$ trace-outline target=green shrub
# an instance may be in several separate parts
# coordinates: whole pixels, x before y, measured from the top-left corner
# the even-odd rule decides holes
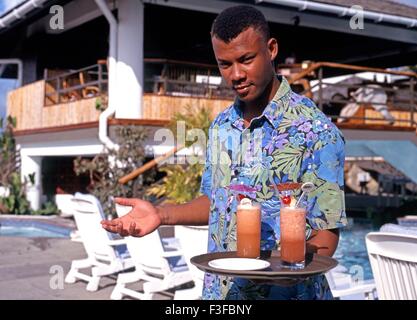
[[[0,136],[0,185],[8,189],[9,191],[9,196],[0,198],[0,213],[13,214],[31,214],[30,204],[26,197],[26,187],[28,183],[28,178],[32,183],[34,180],[34,175],[25,178],[23,182],[21,181],[20,168],[20,158],[19,153],[16,149],[16,142],[14,137],[13,130],[16,126],[16,119],[10,116],[7,119],[5,126],[1,117],[0,120],[0,127],[4,129]]]
[[[167,202],[181,204],[189,201],[200,195],[199,189],[204,168],[204,164],[196,163],[197,164],[175,165],[166,165],[159,169],[167,175],[159,182],[147,189],[146,194],[150,196],[154,196],[160,198],[165,198]],[[211,121],[210,113],[208,109],[204,108],[189,108],[187,113],[183,114],[175,114],[169,126],[179,140],[184,140],[191,132],[194,128],[202,129],[207,137]],[[177,136],[177,121],[184,121],[186,125],[185,132],[185,137]],[[185,147],[193,145],[197,141],[186,141]],[[199,146],[205,151],[206,144]]]
[[[143,184],[148,182],[151,178],[154,171],[148,172],[144,175],[136,178],[123,185],[118,182],[119,179],[145,163],[145,154],[143,146],[143,142],[146,137],[146,130],[141,127],[135,126],[124,126],[118,127],[115,131],[116,136],[115,141],[119,146],[119,150],[111,150],[107,148],[101,153],[95,156],[92,160],[79,157],[74,160],[74,170],[77,175],[87,173],[90,178],[90,183],[87,189],[100,200],[106,215],[114,215],[113,197],[144,197]]]

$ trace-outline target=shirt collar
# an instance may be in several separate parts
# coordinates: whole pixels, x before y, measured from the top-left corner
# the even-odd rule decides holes
[[[280,85],[277,91],[272,99],[265,108],[262,114],[259,118],[265,117],[276,130],[283,117],[285,111],[286,111],[289,104],[291,93],[292,92],[289,84],[287,80],[282,75],[277,75],[278,80],[280,81]],[[243,116],[239,103],[238,99],[236,98],[231,111],[229,120],[231,121],[233,126],[240,130],[244,130],[244,125]]]

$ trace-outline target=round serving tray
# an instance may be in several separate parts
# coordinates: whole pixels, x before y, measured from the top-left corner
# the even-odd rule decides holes
[[[315,275],[322,274],[337,266],[338,262],[333,258],[316,254],[307,254],[306,257],[305,268],[300,270],[293,270],[282,267],[282,261],[280,257],[279,251],[266,252],[263,252],[261,260],[269,261],[270,265],[268,268],[260,270],[235,270],[216,268],[209,265],[210,261],[218,259],[233,258],[238,258],[236,250],[229,252],[210,253],[196,256],[191,259],[191,263],[204,272],[228,276],[255,279],[266,279],[270,280],[274,279],[297,278],[307,278]]]

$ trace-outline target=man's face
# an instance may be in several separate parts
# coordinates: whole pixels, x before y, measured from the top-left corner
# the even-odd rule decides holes
[[[275,39],[266,40],[259,32],[252,28],[248,28],[227,44],[213,35],[212,42],[214,52],[220,71],[228,86],[232,87],[241,101],[248,103],[256,101],[266,93],[265,90],[275,73],[272,62],[276,56],[278,51],[278,46]]]

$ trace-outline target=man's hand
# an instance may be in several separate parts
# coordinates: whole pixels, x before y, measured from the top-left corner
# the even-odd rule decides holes
[[[115,203],[126,206],[131,206],[132,210],[124,216],[110,221],[106,220],[101,221],[102,227],[110,232],[118,233],[122,236],[129,236],[142,237],[156,230],[161,224],[161,218],[156,207],[155,207],[149,202],[139,199],[115,198]]]
[[[315,253],[326,256],[332,257],[337,248],[339,239],[339,229],[329,229],[327,230],[313,230],[312,234],[310,238],[307,242],[306,247],[308,253]]]

